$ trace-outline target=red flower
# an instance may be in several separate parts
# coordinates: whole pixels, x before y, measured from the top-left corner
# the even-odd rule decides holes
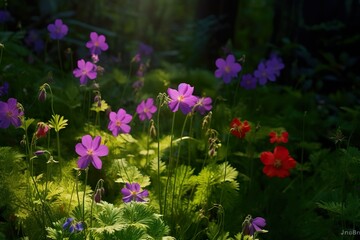
[[[37,127],[37,129],[36,134],[35,132],[37,138],[45,137],[47,133],[50,128],[49,127],[46,123],[42,122],[38,122]]]
[[[288,136],[289,136],[288,132],[285,132],[287,131],[281,133],[281,135],[278,134],[273,131],[274,132],[270,132],[269,137],[270,135],[270,143],[282,143],[280,142],[285,143],[289,142],[288,141]]]
[[[230,126],[230,133],[239,138],[244,138],[247,132],[249,132],[251,128],[247,121],[246,120],[242,122],[237,118],[235,118],[231,121]]]
[[[265,166],[264,165],[263,171],[267,176],[272,177],[276,176],[277,177],[284,178],[290,175],[289,170],[289,169],[293,168],[296,166],[296,162],[289,154],[289,152],[285,147],[281,146],[276,146],[274,150],[274,153],[270,152],[262,152],[260,158],[262,162]]]

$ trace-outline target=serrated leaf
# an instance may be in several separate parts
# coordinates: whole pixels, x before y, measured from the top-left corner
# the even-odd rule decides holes
[[[145,187],[149,185],[150,185],[150,178],[147,176],[142,175],[141,173],[136,166],[129,165],[127,161],[124,159],[119,159],[115,160],[117,162],[118,170],[117,176],[118,174],[119,178],[114,182],[125,183],[131,183],[138,182],[141,187]]]

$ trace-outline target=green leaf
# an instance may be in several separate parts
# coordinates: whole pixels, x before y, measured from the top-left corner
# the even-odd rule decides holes
[[[25,117],[25,121],[22,122],[21,128],[25,130],[26,132],[28,128],[32,123],[33,123],[35,119],[31,118],[27,118],[27,120]]]
[[[49,121],[49,125],[52,129],[53,127],[55,131],[58,132],[62,129],[64,129],[68,124],[68,120],[66,119],[64,119],[64,117],[57,114],[53,115],[52,114],[52,119]]]
[[[100,107],[97,102],[94,102],[92,105],[92,106],[90,110],[97,112],[101,112],[99,111],[105,112],[109,107],[109,105],[103,100],[101,100],[101,102]]]
[[[138,182],[141,187],[145,187],[149,185],[150,185],[150,178],[147,176],[142,175],[141,173],[136,166],[129,165],[127,161],[124,159],[119,159],[115,160],[117,162],[118,170],[117,176],[118,174],[119,178],[114,182],[125,183],[129,183]]]

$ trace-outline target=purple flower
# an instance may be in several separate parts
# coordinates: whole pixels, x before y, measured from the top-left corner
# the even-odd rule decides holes
[[[138,53],[142,56],[150,56],[152,54],[153,50],[154,49],[150,46],[144,43],[140,42],[138,48]]]
[[[74,69],[73,72],[74,76],[78,78],[80,78],[80,85],[85,85],[89,79],[93,80],[94,79],[97,77],[97,69],[96,65],[89,61],[85,62],[83,59],[77,61],[78,68]]]
[[[240,64],[236,62],[235,63],[235,59],[234,55],[230,54],[229,54],[225,60],[221,58],[218,58],[215,63],[218,69],[215,72],[215,76],[218,78],[222,78],[225,84],[226,82],[226,84],[230,83],[231,79],[237,77],[237,75],[241,70],[242,68]]]
[[[8,22],[13,21],[13,17],[11,15],[9,11],[5,10],[0,10],[0,23],[4,23]]]
[[[273,54],[270,59],[265,62],[265,64],[268,69],[272,69],[273,73],[274,71],[275,76],[279,76],[280,75],[280,71],[284,68],[284,66],[283,62],[281,58],[274,54]]]
[[[64,224],[63,225],[63,229],[66,230],[64,229],[69,229],[69,232],[72,233],[75,231],[82,231],[84,229],[83,224],[82,222],[74,222],[74,219],[72,218],[67,218]]]
[[[37,31],[35,30],[30,30],[27,34],[26,38],[24,40],[25,44],[33,48],[33,50],[37,53],[41,52],[44,48],[45,44],[43,40],[40,37]]]
[[[76,153],[80,156],[77,163],[79,168],[83,169],[87,168],[90,163],[91,162],[96,169],[101,169],[102,167],[102,162],[100,158],[98,157],[107,156],[109,151],[107,146],[99,144],[101,143],[101,137],[97,135],[94,139],[94,141],[90,135],[86,135],[82,137],[82,143],[80,143],[76,144],[75,149]]]
[[[49,24],[47,28],[50,34],[50,38],[55,40],[59,40],[63,38],[67,35],[68,31],[68,26],[64,24],[63,23],[61,19],[56,19],[54,24]]]
[[[260,85],[262,85],[266,84],[267,80],[274,81],[276,80],[275,71],[274,73],[273,69],[266,67],[266,66],[262,61],[258,66],[257,70],[254,71],[254,75],[258,80]]]
[[[112,131],[113,136],[117,137],[120,132],[125,133],[129,133],[131,129],[131,127],[127,124],[132,120],[132,116],[129,114],[127,114],[125,110],[121,108],[120,108],[117,113],[113,112],[110,113],[109,116],[110,121],[108,125],[108,129],[111,131]]]
[[[242,76],[242,81],[241,79],[240,85],[244,88],[248,90],[250,89],[254,89],[256,88],[257,80],[252,74],[246,74]]]
[[[167,92],[171,100],[168,104],[172,112],[176,112],[180,107],[180,110],[185,114],[189,114],[187,113],[191,112],[192,108],[196,103],[197,101],[197,97],[193,95],[192,94],[194,90],[194,87],[192,87],[188,84],[184,83],[180,83],[177,90],[169,88],[168,88]]]
[[[138,105],[136,111],[138,115],[139,113],[139,119],[142,121],[144,121],[146,118],[150,120],[152,118],[153,112],[154,114],[157,110],[157,108],[154,104],[154,102],[153,98],[149,98],[145,100],[144,100]]]
[[[212,109],[212,99],[209,97],[198,97],[198,99],[195,105],[195,111],[199,112],[201,115],[205,115],[204,114]]]
[[[8,82],[4,82],[2,86],[0,86],[0,96],[8,94],[9,86]]]
[[[139,202],[143,202],[147,201],[144,199],[147,198],[149,194],[147,190],[142,190],[139,184],[137,183],[126,183],[124,188],[121,189],[121,193],[122,193],[124,197],[121,199],[126,203],[133,201]]]
[[[266,221],[264,218],[260,217],[252,218],[251,215],[248,215],[245,219],[243,223],[243,230],[246,235],[250,235],[253,236],[255,232],[260,232],[265,230],[261,229],[266,225]]]
[[[86,47],[90,49],[91,54],[93,54],[100,55],[102,51],[106,51],[108,48],[108,44],[104,41],[106,41],[106,37],[103,35],[99,35],[95,32],[91,32],[90,35],[90,42],[89,40],[86,44]]]
[[[20,127],[22,123],[20,117],[24,114],[18,106],[17,101],[17,100],[13,98],[9,98],[7,102],[4,102],[0,101],[0,128],[8,128],[10,124],[10,123],[15,127]]]

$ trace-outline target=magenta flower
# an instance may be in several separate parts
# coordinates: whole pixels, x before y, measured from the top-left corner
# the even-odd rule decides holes
[[[91,32],[90,35],[90,42],[89,40],[86,44],[86,47],[90,49],[91,54],[93,54],[100,55],[102,51],[106,51],[108,48],[108,44],[104,41],[106,41],[106,37],[103,35],[99,35],[95,32]]]
[[[120,132],[125,133],[129,133],[131,129],[131,127],[127,124],[132,120],[132,116],[129,114],[127,114],[125,110],[121,108],[120,108],[117,113],[113,112],[110,113],[109,116],[110,121],[108,125],[108,129],[112,132],[113,136],[117,137]]]
[[[13,98],[9,98],[7,102],[4,102],[0,101],[0,128],[8,128],[11,123],[14,127],[20,127],[22,123],[20,117],[24,115],[23,111],[18,107],[17,100]]]
[[[187,113],[191,112],[192,108],[196,103],[197,101],[197,97],[193,95],[192,94],[194,90],[194,87],[192,87],[188,84],[184,83],[180,83],[177,90],[169,88],[168,88],[167,92],[171,100],[168,104],[172,112],[176,112],[180,107],[180,110],[185,114],[189,114]]]
[[[253,89],[255,89],[256,88],[257,80],[252,74],[244,74],[242,77],[242,79],[240,83],[240,85],[244,88],[248,90]]]
[[[80,78],[80,85],[85,85],[89,79],[93,80],[94,79],[97,77],[97,69],[96,65],[89,61],[86,62],[82,59],[77,61],[78,68],[74,69],[73,72],[74,76],[78,78]]]
[[[150,120],[152,118],[153,112],[154,114],[157,110],[157,108],[154,104],[154,102],[153,98],[149,98],[145,100],[144,100],[138,105],[136,111],[138,115],[139,113],[139,119],[142,121],[144,121],[146,118]]]
[[[55,40],[59,40],[63,38],[67,35],[68,31],[68,26],[64,24],[63,23],[61,19],[56,19],[54,24],[49,24],[47,28],[50,34],[50,38]]]
[[[144,199],[147,198],[149,194],[147,190],[142,190],[139,184],[137,183],[126,183],[124,188],[121,189],[121,193],[122,193],[124,197],[121,199],[126,203],[133,201],[139,202],[143,202],[147,201]]]
[[[195,111],[199,112],[201,115],[205,115],[204,114],[212,109],[212,99],[209,97],[198,97],[198,99],[195,105]]]
[[[82,143],[80,143],[76,144],[75,149],[76,153],[80,156],[77,163],[78,164],[78,168],[83,169],[87,168],[90,163],[97,169],[101,169],[102,167],[102,162],[100,158],[98,157],[107,156],[109,151],[107,146],[99,144],[101,143],[101,137],[97,135],[94,139],[94,141],[90,135],[86,135],[82,137]]]
[[[225,60],[221,58],[218,58],[215,63],[218,69],[215,72],[215,76],[218,78],[222,78],[225,84],[226,82],[226,84],[230,83],[231,79],[237,77],[238,73],[240,72],[242,68],[240,64],[236,62],[235,63],[235,59],[234,55],[230,54],[229,54]]]
[[[266,67],[266,65],[265,64],[261,62],[258,66],[257,70],[254,71],[254,75],[258,80],[260,85],[262,85],[266,84],[267,80],[274,81],[276,80],[276,78],[274,70],[270,68]]]

